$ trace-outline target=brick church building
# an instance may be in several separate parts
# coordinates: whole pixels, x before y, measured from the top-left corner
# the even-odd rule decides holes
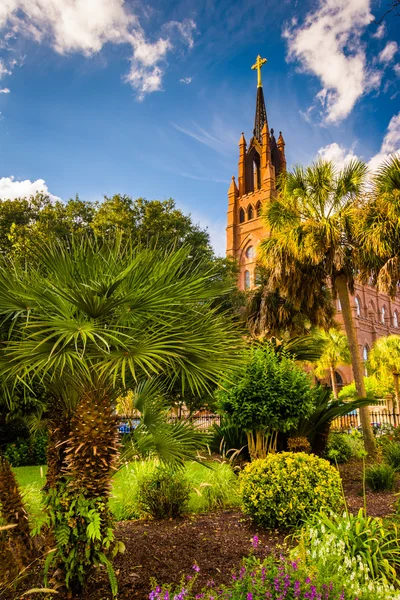
[[[261,67],[265,60],[258,57],[256,63],[252,68],[257,69],[258,77],[254,130],[248,145],[242,132],[239,145],[238,179],[232,178],[228,193],[227,232],[226,254],[235,258],[240,266],[238,287],[243,290],[252,289],[255,285],[255,272],[258,243],[268,234],[261,215],[263,206],[276,195],[276,177],[286,169],[285,144],[281,131],[277,140],[273,128],[269,129],[261,78]],[[356,283],[355,294],[352,298],[353,314],[362,359],[366,360],[370,349],[377,338],[391,334],[400,334],[400,298],[393,300],[386,294],[377,291],[375,287]],[[338,367],[336,375],[339,388],[353,380],[350,366]],[[339,301],[336,301],[336,318],[344,328]]]

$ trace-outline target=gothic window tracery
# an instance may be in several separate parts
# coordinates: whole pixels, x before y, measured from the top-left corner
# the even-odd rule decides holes
[[[247,212],[248,216],[248,220],[252,220],[254,217],[254,210],[252,205],[250,204],[248,207]]]
[[[245,290],[251,289],[250,288],[251,283],[250,280],[250,272],[249,270],[245,270],[244,277],[244,284]]]
[[[239,212],[239,223],[243,223],[245,220],[245,213],[242,207]]]
[[[245,254],[248,259],[253,259],[255,255],[255,251],[253,246],[248,246],[248,248],[246,250]]]

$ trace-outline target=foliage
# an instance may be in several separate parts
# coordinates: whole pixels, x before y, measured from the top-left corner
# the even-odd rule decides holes
[[[348,441],[348,436],[345,434],[335,433],[331,433],[328,438],[328,441],[326,449],[325,456],[328,460],[334,464],[337,462],[339,464],[348,462],[352,457],[352,449]]]
[[[366,483],[368,487],[374,491],[386,491],[384,490],[392,491],[395,486],[395,472],[392,466],[385,464],[377,464],[366,467],[365,476]]]
[[[259,261],[268,269],[270,286],[297,302],[304,296],[304,269],[313,274],[313,284],[309,292],[311,304],[313,294],[320,294],[322,289],[331,286],[334,297],[339,296],[352,362],[353,371],[359,398],[365,397],[362,375],[362,364],[351,310],[349,293],[354,292],[354,282],[360,268],[361,254],[356,251],[358,241],[355,229],[355,211],[359,197],[366,183],[367,167],[363,162],[354,159],[339,171],[331,162],[319,161],[306,168],[299,166],[281,176],[279,183],[279,195],[268,205],[265,215],[267,228],[271,235],[260,243]],[[375,454],[375,444],[367,407],[362,407],[360,411],[365,445],[368,452]]]
[[[373,189],[364,203],[360,207],[356,218],[357,230],[357,236],[361,245],[362,253],[361,269],[359,274],[363,282],[367,282],[372,274],[372,283],[377,283],[378,289],[388,293],[394,298],[397,293],[397,288],[400,278],[400,265],[398,251],[400,240],[400,226],[399,222],[400,208],[400,159],[399,155],[394,155],[382,163],[373,179]]]
[[[237,382],[219,393],[220,404],[223,411],[227,413],[235,423],[247,433],[250,456],[254,457],[263,456],[276,439],[277,432],[289,432],[297,426],[301,418],[310,414],[313,407],[313,400],[309,377],[293,360],[284,350],[279,356],[268,343],[263,346],[252,350],[249,356],[247,364],[242,376]]]
[[[383,454],[385,462],[391,466],[396,472],[400,472],[400,444],[394,441],[387,443],[383,446]]]
[[[189,510],[197,509],[197,512],[220,509],[236,506],[240,504],[240,498],[238,492],[238,479],[229,463],[225,462],[213,462],[208,464],[208,468],[203,468],[203,475],[199,481],[199,472],[193,469],[187,469],[186,473],[192,488],[192,493],[188,506]]]
[[[307,438],[301,437],[291,437],[290,439],[289,437],[287,444],[289,452],[300,452],[309,453],[311,449],[311,446]]]
[[[183,472],[160,466],[153,472],[142,478],[139,484],[139,509],[142,513],[155,519],[160,519],[175,518],[181,516],[186,511],[190,493],[190,486]]]
[[[339,509],[341,502],[340,478],[337,470],[326,461],[315,456],[302,453],[282,453],[280,454],[271,454],[265,459],[260,459],[248,464],[240,475],[240,490],[244,513],[249,514],[256,524],[271,528],[280,527],[287,529],[295,527],[316,511],[321,509],[326,511]]]
[[[300,546],[294,553],[296,557],[304,553],[309,563],[324,570],[326,574],[335,573],[340,577],[347,591],[363,598],[362,591],[364,587],[369,588],[371,580],[386,584],[399,584],[397,570],[400,565],[400,539],[398,530],[394,523],[386,525],[381,518],[367,516],[361,508],[356,516],[346,512],[342,515],[328,515],[322,512],[313,516],[299,535]]]
[[[48,439],[46,434],[37,434],[39,435],[32,436],[27,440],[19,439],[14,443],[7,445],[4,450],[4,455],[13,467],[36,465],[42,465],[46,463],[46,459],[47,443]]]
[[[88,498],[81,494],[69,494],[65,486],[50,490],[46,498],[47,510],[56,542],[56,549],[48,557],[45,567],[45,583],[47,587],[47,574],[51,565],[62,564],[65,577],[65,585],[75,593],[84,587],[86,575],[89,568],[101,564],[105,566],[109,576],[111,589],[114,598],[117,594],[117,582],[110,560],[116,553],[124,551],[124,545],[120,542],[115,542],[112,526],[112,520],[107,505],[102,498]]]
[[[231,450],[236,451],[240,451],[241,458],[248,458],[249,456],[247,445],[247,439],[246,434],[240,425],[227,415],[222,415],[221,418],[220,425],[213,424],[211,431],[210,447],[212,451],[224,455]]]
[[[343,598],[340,585],[333,587],[333,583],[330,579],[320,583],[314,573],[310,576],[302,569],[300,564],[282,556],[278,559],[273,556],[268,556],[262,560],[252,555],[243,559],[240,569],[233,573],[231,578],[232,583],[216,588],[212,581],[196,595],[193,589],[201,569],[197,564],[193,565],[194,576],[190,575],[182,578],[180,585],[176,586],[170,585],[157,586],[155,581],[152,582],[153,590],[149,596],[149,600],[193,600],[201,598],[205,600],[213,600],[217,598],[224,600],[260,600],[266,598],[272,600],[301,600],[310,599],[339,600]],[[252,541],[255,547],[258,542],[258,538],[254,537]],[[356,600],[353,596],[350,600]]]
[[[138,457],[145,458],[156,455],[161,461],[167,463],[176,462],[183,465],[184,461],[194,459],[199,451],[205,448],[209,440],[209,435],[205,432],[197,429],[188,421],[169,422],[170,407],[168,395],[166,398],[166,386],[161,383],[159,379],[148,378],[140,381],[134,386],[124,398],[124,413],[129,416],[137,415],[139,422],[132,432],[124,439],[124,449],[122,453],[122,461],[126,462]]]
[[[368,405],[371,402],[367,399],[355,400],[350,402],[346,402],[332,399],[332,393],[331,389],[325,386],[315,386],[313,390],[315,406],[314,411],[307,417],[300,419],[298,426],[292,433],[293,436],[300,437],[306,437],[311,444],[312,452],[322,456],[325,452],[331,423],[335,419],[350,413],[362,406]]]
[[[366,397],[372,404],[377,399],[383,398],[394,389],[392,386],[388,387],[388,382],[385,380],[378,379],[374,376],[363,377],[366,391]],[[345,401],[354,400],[358,398],[355,383],[353,382],[343,387],[338,394],[339,400]]]
[[[320,358],[316,363],[314,371],[317,377],[321,378],[330,377],[332,387],[335,399],[338,395],[337,386],[335,376],[335,370],[339,365],[350,364],[351,362],[351,358],[346,334],[344,332],[337,329],[332,328],[328,330],[319,332],[319,335],[324,343],[324,348]]]

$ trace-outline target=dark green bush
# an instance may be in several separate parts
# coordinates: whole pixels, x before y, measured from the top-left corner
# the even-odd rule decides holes
[[[396,471],[400,471],[400,444],[391,441],[384,445],[382,450],[385,461],[388,464]]]
[[[212,438],[211,437],[210,447],[213,452],[224,454],[230,450],[241,450],[240,456],[248,460],[249,456],[247,442],[247,437],[245,431],[236,423],[229,418],[230,417],[222,416],[220,425],[213,425],[211,432]]]
[[[331,433],[329,436],[325,454],[325,458],[327,458],[330,462],[342,464],[347,462],[351,459],[352,455],[352,447],[349,442],[346,434]]]
[[[160,519],[175,518],[181,516],[186,510],[190,492],[190,485],[183,472],[174,470],[160,466],[152,473],[144,477],[139,484],[139,495],[138,504],[140,512],[156,519]]]
[[[385,464],[377,464],[368,467],[365,473],[366,483],[370,489],[374,491],[389,490],[393,490],[395,485],[395,472],[392,466]]]
[[[7,445],[4,451],[5,456],[13,467],[26,466],[41,465],[46,464],[46,457],[48,438],[47,434],[43,433],[27,439],[19,439],[15,442]]]

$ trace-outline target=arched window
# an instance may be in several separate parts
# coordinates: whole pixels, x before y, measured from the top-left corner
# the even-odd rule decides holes
[[[247,210],[248,220],[250,220],[254,218],[254,210],[252,205],[249,205]]]
[[[396,329],[397,328],[399,327],[398,314],[396,310],[395,310],[393,314],[393,325]]]
[[[239,212],[239,223],[243,223],[245,220],[245,213],[242,207]]]
[[[245,254],[248,259],[253,259],[255,255],[255,251],[253,246],[248,246],[250,247],[247,247]]]
[[[366,344],[363,348],[363,360],[366,361],[368,360],[369,349],[367,345]]]
[[[343,387],[343,380],[341,374],[337,371],[335,371],[335,380],[338,387]]]
[[[246,270],[244,274],[244,280],[245,288],[246,290],[250,289],[250,271]]]
[[[386,310],[384,306],[381,309],[381,320],[382,324],[385,324]]]
[[[361,304],[360,300],[358,296],[356,296],[355,299],[356,309],[356,313],[358,317],[361,316]]]
[[[256,207],[256,211],[257,217],[261,217],[262,213],[262,206],[260,201],[258,201]]]
[[[339,313],[340,311],[341,313],[342,309],[341,303],[339,299],[337,299],[337,309]]]

